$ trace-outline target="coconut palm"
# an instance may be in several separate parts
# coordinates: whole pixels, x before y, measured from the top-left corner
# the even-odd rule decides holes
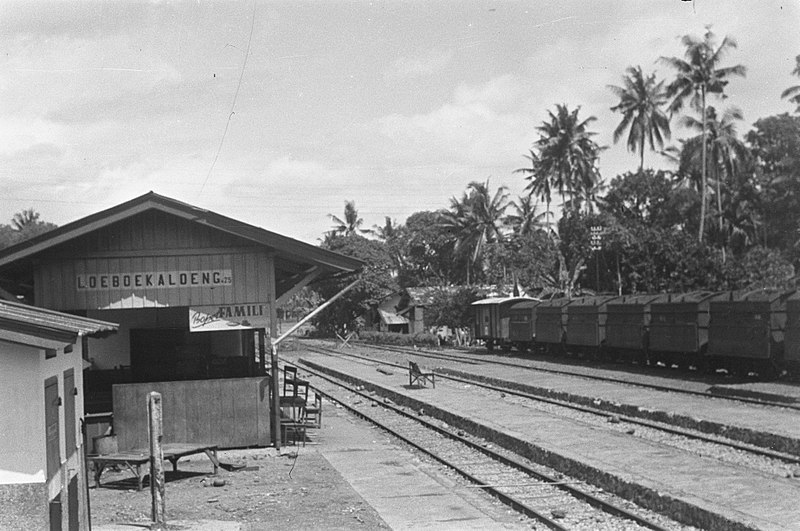
[[[523,196],[519,196],[516,201],[509,202],[509,205],[515,209],[515,213],[507,215],[504,222],[509,225],[517,236],[525,236],[533,233],[538,229],[544,227],[551,230],[548,217],[550,214],[549,210],[544,212],[538,213],[538,203],[534,202],[532,194],[528,194]]]
[[[471,182],[468,186],[461,199],[451,198],[450,210],[442,211],[440,224],[446,230],[452,233],[456,239],[454,251],[457,253],[465,249],[471,251],[467,272],[467,283],[471,282],[470,267],[474,267],[482,256],[486,243],[503,240],[502,221],[505,211],[509,205],[507,189],[501,185],[493,196],[489,190],[489,180],[485,183]]]
[[[327,215],[335,224],[331,230],[331,234],[338,235],[349,236],[358,233],[366,233],[369,229],[360,229],[363,223],[363,219],[359,217],[354,201],[345,201],[344,217],[343,219],[331,214]]]
[[[549,211],[551,190],[558,190],[563,207],[567,205],[566,197],[589,198],[589,193],[600,179],[600,175],[597,169],[597,158],[602,149],[592,138],[595,134],[587,129],[588,125],[597,119],[593,115],[582,121],[578,116],[580,106],[571,112],[566,105],[556,105],[556,112],[548,111],[549,119],[536,128],[539,133],[539,139],[534,142],[529,158],[531,162],[531,168],[522,168],[516,171],[527,173],[527,178],[532,183],[526,188],[546,201]],[[572,204],[581,204],[580,199]]]
[[[396,235],[398,231],[398,225],[397,221],[388,216],[385,216],[384,226],[374,225],[372,229],[367,229],[366,231],[383,241],[388,241]]]
[[[24,230],[27,227],[29,227],[38,223],[41,215],[32,208],[29,208],[14,214],[14,215],[11,221],[15,230],[20,231]]]
[[[679,112],[687,99],[695,110],[699,112],[702,120],[702,134],[704,139],[707,134],[706,119],[707,96],[712,94],[722,97],[731,76],[746,76],[746,68],[740,64],[730,67],[719,67],[720,62],[728,50],[737,46],[736,41],[727,36],[718,45],[713,32],[708,27],[703,39],[688,35],[684,36],[681,42],[686,47],[684,58],[670,57],[662,57],[661,61],[677,70],[677,78],[667,86],[666,96],[673,99],[669,107],[672,113]],[[701,209],[698,240],[702,242],[704,233],[707,202],[707,142],[703,140],[701,144],[702,153],[701,178]]]
[[[788,98],[790,102],[795,103],[798,105],[796,112],[800,113],[800,85],[790,87],[783,91],[781,95],[782,98]],[[796,65],[792,73],[794,75],[800,76],[800,54],[796,58]]]
[[[555,113],[548,111],[549,119],[536,128],[540,135],[534,146],[531,175],[538,189],[547,191],[548,197],[551,190],[556,189],[565,205],[567,196],[588,197],[588,191],[593,189],[599,180],[599,173],[597,169],[597,159],[602,148],[590,138],[596,134],[587,130],[588,125],[596,119],[593,115],[582,121],[578,116],[580,107],[570,111],[566,105],[557,105]]]
[[[703,149],[697,149],[705,139],[705,149],[710,164],[708,169],[716,188],[717,204],[717,214],[719,218],[719,226],[720,234],[724,233],[724,214],[722,202],[722,184],[724,180],[733,178],[738,172],[739,168],[748,155],[748,150],[744,143],[738,136],[736,126],[737,121],[743,120],[743,115],[740,109],[734,107],[724,111],[721,117],[717,117],[717,110],[710,105],[707,109],[705,120],[701,121],[689,116],[683,118],[682,123],[685,127],[700,132],[697,136],[686,141],[684,149],[688,150],[688,159],[697,162],[697,151],[701,151],[701,158]],[[705,135],[702,134],[705,126]]]
[[[667,102],[663,81],[656,82],[655,73],[645,77],[640,66],[627,68],[627,75],[623,77],[624,87],[609,85],[609,89],[620,99],[619,103],[610,109],[619,112],[624,116],[612,135],[615,144],[628,129],[627,146],[628,150],[634,153],[638,151],[640,158],[639,172],[643,171],[645,143],[654,151],[656,146],[663,148],[665,139],[670,139],[670,120],[662,108]]]
[[[552,200],[552,196],[549,177],[543,173],[537,171],[537,165],[539,160],[537,155],[532,149],[528,151],[530,154],[525,156],[531,163],[530,167],[520,168],[514,171],[514,173],[521,173],[525,174],[525,179],[530,181],[525,189],[531,197],[533,195],[546,202],[546,212],[550,215],[550,205]]]

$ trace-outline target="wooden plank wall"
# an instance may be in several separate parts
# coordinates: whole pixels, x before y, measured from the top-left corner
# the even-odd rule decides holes
[[[86,310],[95,309],[191,306],[269,302],[269,295],[273,290],[273,259],[264,248],[253,243],[187,220],[153,210],[134,217],[124,223],[116,223],[71,242],[68,247],[52,249],[36,266],[34,284],[36,305],[59,310]],[[174,287],[133,287],[112,289],[78,290],[77,275],[102,275],[107,274],[206,270],[229,270],[232,274],[232,284],[212,286]]]
[[[195,255],[174,256],[105,258],[97,259],[77,259],[48,262],[38,267],[35,274],[35,297],[38,305],[57,310],[78,310],[197,306],[223,304],[268,303],[270,290],[272,258],[265,253],[237,253],[231,252],[212,254],[199,252]],[[77,290],[76,276],[88,274],[134,273],[158,271],[186,271],[190,270],[230,270],[232,274],[232,283],[228,285],[170,288],[158,287],[135,287],[95,290]]]
[[[162,394],[164,442],[215,444],[223,448],[270,445],[268,377],[244,378],[127,384],[113,385],[114,428],[120,451],[148,447],[147,397],[152,390]]]

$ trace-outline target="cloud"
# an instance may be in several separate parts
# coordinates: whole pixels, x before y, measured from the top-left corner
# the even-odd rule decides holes
[[[66,137],[65,130],[62,126],[49,120],[34,116],[19,116],[5,115],[0,118],[0,156],[9,157],[43,145],[56,146],[64,142]]]
[[[403,154],[416,161],[446,163],[451,162],[470,162],[477,168],[508,161],[509,153],[522,154],[529,143],[525,133],[530,121],[521,96],[525,93],[524,88],[517,79],[509,75],[503,75],[478,86],[462,84],[455,90],[451,101],[427,113],[410,115],[395,113],[379,118],[375,125],[380,134],[395,146],[397,155]]]
[[[384,72],[384,77],[388,80],[392,80],[400,78],[412,78],[428,76],[440,71],[450,63],[453,57],[453,52],[449,50],[445,51],[432,50],[426,54],[418,57],[400,57],[393,62]]]

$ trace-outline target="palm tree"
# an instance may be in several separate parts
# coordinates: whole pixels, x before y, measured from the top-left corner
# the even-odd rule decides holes
[[[541,136],[535,143],[530,157],[532,165],[531,169],[520,170],[529,173],[528,179],[532,180],[531,191],[537,190],[547,202],[549,208],[550,191],[556,189],[561,197],[562,204],[566,204],[566,196],[576,196],[586,199],[599,180],[599,173],[596,165],[599,153],[603,149],[591,139],[596,134],[587,130],[589,124],[596,119],[593,115],[582,121],[578,116],[580,106],[571,112],[566,105],[557,105],[555,114],[549,110],[549,120],[542,123],[537,129]]]
[[[509,206],[513,207],[516,212],[506,216],[505,223],[510,226],[517,236],[525,236],[533,233],[538,229],[543,226],[551,230],[548,218],[550,212],[546,211],[541,213],[537,213],[538,207],[538,203],[534,202],[532,194],[528,194],[523,196],[519,196],[516,201],[509,202]]]
[[[656,143],[660,149],[664,147],[664,138],[669,139],[670,135],[670,119],[661,108],[667,103],[666,95],[663,86],[663,81],[656,82],[655,73],[645,77],[640,66],[627,68],[627,76],[623,77],[624,87],[609,85],[609,89],[620,99],[619,103],[610,109],[614,111],[619,111],[623,116],[622,120],[615,130],[613,136],[614,144],[619,141],[626,129],[629,129],[627,144],[628,150],[634,153],[638,151],[640,156],[640,164],[639,171],[643,171],[645,142],[654,151]]]
[[[530,162],[532,166],[515,170],[514,173],[522,173],[526,174],[524,178],[530,182],[525,189],[528,193],[529,197],[534,195],[546,203],[546,213],[548,216],[551,214],[550,207],[552,196],[550,185],[550,181],[546,175],[537,171],[537,165],[539,161],[537,154],[532,149],[528,151],[531,154],[525,156]]]
[[[661,61],[677,70],[677,78],[667,86],[666,96],[673,99],[669,107],[672,113],[679,112],[683,107],[685,100],[689,100],[693,108],[699,112],[702,120],[702,135],[705,140],[706,133],[706,118],[707,96],[712,93],[722,97],[724,89],[732,75],[746,76],[746,68],[741,65],[722,67],[718,66],[728,49],[737,47],[735,40],[726,36],[718,46],[714,34],[708,27],[702,40],[686,34],[681,41],[686,48],[683,59],[675,57],[662,57]],[[701,181],[701,209],[698,240],[702,242],[704,233],[707,202],[707,177],[706,154],[707,144],[703,139],[701,143],[702,150]]]
[[[798,106],[796,112],[800,113],[800,85],[790,87],[783,91],[781,95],[782,98],[788,98],[790,102],[796,103]],[[796,65],[792,73],[794,75],[800,76],[800,54],[796,58]]]
[[[467,282],[470,283],[470,266],[474,266],[482,256],[486,243],[503,240],[502,221],[504,213],[508,206],[508,194],[505,187],[500,186],[493,196],[489,190],[489,180],[485,183],[471,182],[460,200],[452,197],[450,209],[441,213],[441,227],[453,233],[456,239],[454,252],[466,249],[471,250],[467,271]]]
[[[386,215],[383,226],[375,225],[370,229],[365,229],[365,232],[370,234],[385,242],[394,237],[397,233],[399,228],[397,221]]]
[[[715,184],[717,200],[717,214],[719,218],[719,226],[720,234],[724,233],[724,214],[722,202],[722,183],[726,178],[730,180],[737,174],[739,168],[748,155],[748,150],[744,143],[738,136],[736,128],[736,122],[744,119],[740,109],[734,107],[724,111],[722,116],[718,118],[716,109],[709,105],[704,122],[691,117],[684,117],[682,121],[683,125],[700,133],[695,137],[687,140],[684,148],[688,150],[688,159],[696,161],[698,148],[703,142],[710,164],[709,171]],[[704,126],[706,135],[702,134]]]
[[[27,227],[33,226],[39,222],[40,214],[32,208],[29,208],[14,214],[14,215],[11,221],[16,231],[22,231]]]
[[[366,233],[369,229],[360,229],[363,223],[363,219],[359,217],[354,201],[345,201],[344,217],[343,219],[331,214],[327,215],[335,224],[332,228],[331,233],[335,235],[340,235],[349,236],[358,233]]]

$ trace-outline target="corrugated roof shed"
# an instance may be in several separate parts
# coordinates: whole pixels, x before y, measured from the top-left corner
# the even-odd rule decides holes
[[[32,335],[85,336],[94,336],[106,334],[117,330],[119,324],[87,318],[9,301],[0,300],[0,331]]]
[[[379,314],[383,322],[388,325],[404,325],[409,324],[409,320],[404,317],[379,309],[378,310]]]

